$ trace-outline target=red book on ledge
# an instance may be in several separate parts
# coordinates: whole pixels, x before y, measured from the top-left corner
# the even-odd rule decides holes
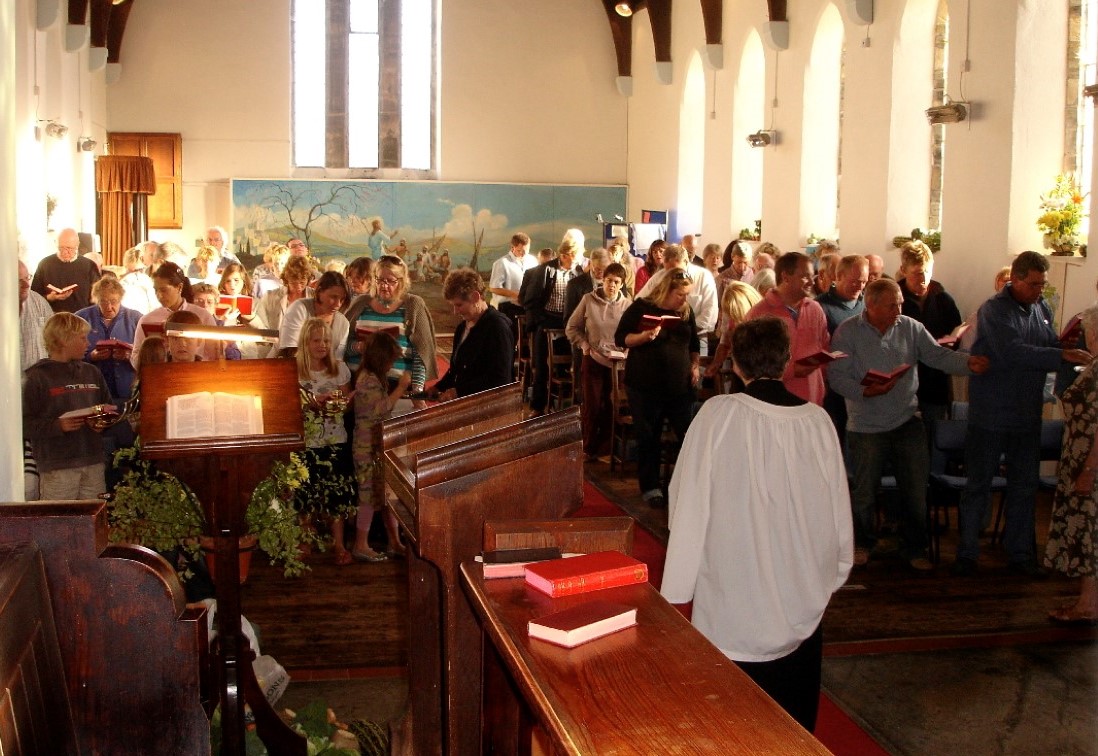
[[[605,551],[590,554],[535,563],[525,566],[525,580],[529,585],[554,598],[621,586],[647,582],[649,573],[646,564],[618,551]]]
[[[528,633],[531,637],[546,641],[566,648],[571,648],[636,625],[637,608],[600,600],[594,600],[528,622]]]

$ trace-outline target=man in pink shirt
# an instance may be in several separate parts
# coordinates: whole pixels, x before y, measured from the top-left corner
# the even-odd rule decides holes
[[[798,364],[798,360],[821,351],[828,351],[830,343],[825,313],[822,308],[812,297],[813,277],[809,258],[800,252],[790,252],[781,256],[774,267],[778,285],[768,291],[762,300],[747,313],[748,320],[764,316],[773,316],[785,321],[791,337],[791,358],[782,377],[783,383],[790,392],[808,401],[822,405],[825,392],[824,377],[821,367]]]

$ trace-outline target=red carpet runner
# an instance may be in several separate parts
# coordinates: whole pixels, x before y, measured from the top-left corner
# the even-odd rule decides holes
[[[884,750],[834,703],[825,694],[821,694],[819,713],[814,735],[832,752],[841,756],[887,756],[888,752]],[[634,556],[648,565],[650,582],[658,589],[661,584],[666,550],[662,543],[641,527],[636,527],[634,533]],[[575,517],[598,517],[621,516],[625,513],[588,482],[584,483],[584,505],[576,512]]]

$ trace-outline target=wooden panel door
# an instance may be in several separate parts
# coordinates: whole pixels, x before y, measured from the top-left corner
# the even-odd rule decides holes
[[[150,196],[148,203],[148,228],[182,228],[182,141],[180,133],[110,133],[108,137],[109,153],[116,155],[136,155],[152,158],[157,186],[156,194]]]

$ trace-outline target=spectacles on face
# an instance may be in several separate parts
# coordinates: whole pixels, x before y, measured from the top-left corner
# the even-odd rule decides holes
[[[397,279],[393,278],[378,278],[377,281],[378,286],[384,286],[388,288],[395,288],[399,286],[401,282]]]

